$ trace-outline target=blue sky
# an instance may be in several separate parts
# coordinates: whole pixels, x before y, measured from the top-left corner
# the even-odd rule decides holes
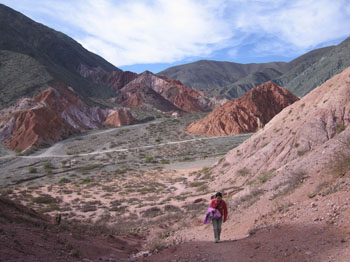
[[[190,0],[59,0],[0,0],[0,2],[26,15],[34,20],[66,34],[78,41],[87,49],[98,54],[119,68],[139,73],[148,70],[156,73],[171,66],[204,59],[244,63],[280,61],[288,61],[313,49],[339,43],[350,35],[350,0],[344,0]]]

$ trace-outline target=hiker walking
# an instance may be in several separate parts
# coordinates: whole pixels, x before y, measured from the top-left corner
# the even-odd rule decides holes
[[[222,195],[220,192],[216,192],[214,200],[211,200],[210,207],[208,207],[214,209],[213,212],[215,212],[212,219],[213,229],[214,231],[215,243],[217,243],[220,241],[221,227],[222,223],[226,221],[227,219],[228,214],[226,202],[222,199]]]

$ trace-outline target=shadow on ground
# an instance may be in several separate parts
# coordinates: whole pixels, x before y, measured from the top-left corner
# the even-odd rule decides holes
[[[164,250],[158,254],[146,258],[142,258],[138,261],[166,262],[164,261],[189,262],[201,261],[216,262],[232,262],[257,261],[261,262],[282,261],[332,261],[332,255],[342,253],[342,250],[350,245],[349,240],[346,240],[349,233],[345,230],[341,230],[331,225],[310,225],[291,224],[287,225],[264,228],[259,230],[247,238],[230,241],[223,241],[217,244],[210,241],[206,242],[190,242]],[[339,261],[347,261],[344,254],[344,260],[336,260]]]

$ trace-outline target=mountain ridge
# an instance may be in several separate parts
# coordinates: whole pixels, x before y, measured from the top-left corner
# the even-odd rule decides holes
[[[298,96],[303,96],[322,83],[336,74],[340,72],[350,65],[350,41],[347,37],[344,41],[337,45],[325,47],[313,50],[298,57],[289,62],[276,62],[257,64],[242,64],[231,62],[227,62],[204,60],[168,68],[158,73],[158,74],[177,79],[194,88],[205,91],[215,96],[220,97],[224,96],[229,99],[242,97],[241,96],[250,89],[268,81],[272,81],[277,84],[285,87],[294,94]],[[224,70],[218,71],[223,67],[231,68],[233,71]],[[200,73],[200,68],[206,69],[204,73]],[[251,71],[244,71],[244,67],[250,68]],[[311,74],[317,74],[317,77]]]
[[[11,92],[11,101],[7,100],[1,100],[0,109],[12,104],[24,94],[32,96],[42,91],[51,85],[60,84],[66,84],[72,86],[78,93],[82,94],[87,103],[93,104],[89,97],[107,97],[113,95],[113,91],[105,85],[96,84],[81,77],[78,71],[78,65],[84,64],[94,67],[100,67],[106,71],[122,71],[99,56],[88,51],[80,44],[68,36],[62,33],[36,22],[20,13],[0,3],[0,30],[1,34],[0,43],[0,51],[6,52],[6,58],[1,57],[5,54],[0,52],[0,60],[18,60],[20,56],[23,61],[23,57],[33,62],[23,64],[18,62],[17,66],[20,70],[29,72],[35,70],[37,75],[46,75],[50,76],[35,82],[35,79],[31,79],[30,83],[24,83],[12,76],[12,83],[2,81],[0,86],[1,90],[6,89],[8,93]],[[4,75],[16,73],[9,68],[4,66],[0,66],[0,74]],[[11,89],[11,85],[20,88],[21,92],[17,93]],[[35,68],[31,68],[34,64]]]

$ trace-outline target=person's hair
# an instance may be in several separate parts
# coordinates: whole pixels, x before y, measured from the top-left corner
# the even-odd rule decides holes
[[[222,199],[222,194],[219,192],[217,192],[215,196],[216,197],[221,197]]]

